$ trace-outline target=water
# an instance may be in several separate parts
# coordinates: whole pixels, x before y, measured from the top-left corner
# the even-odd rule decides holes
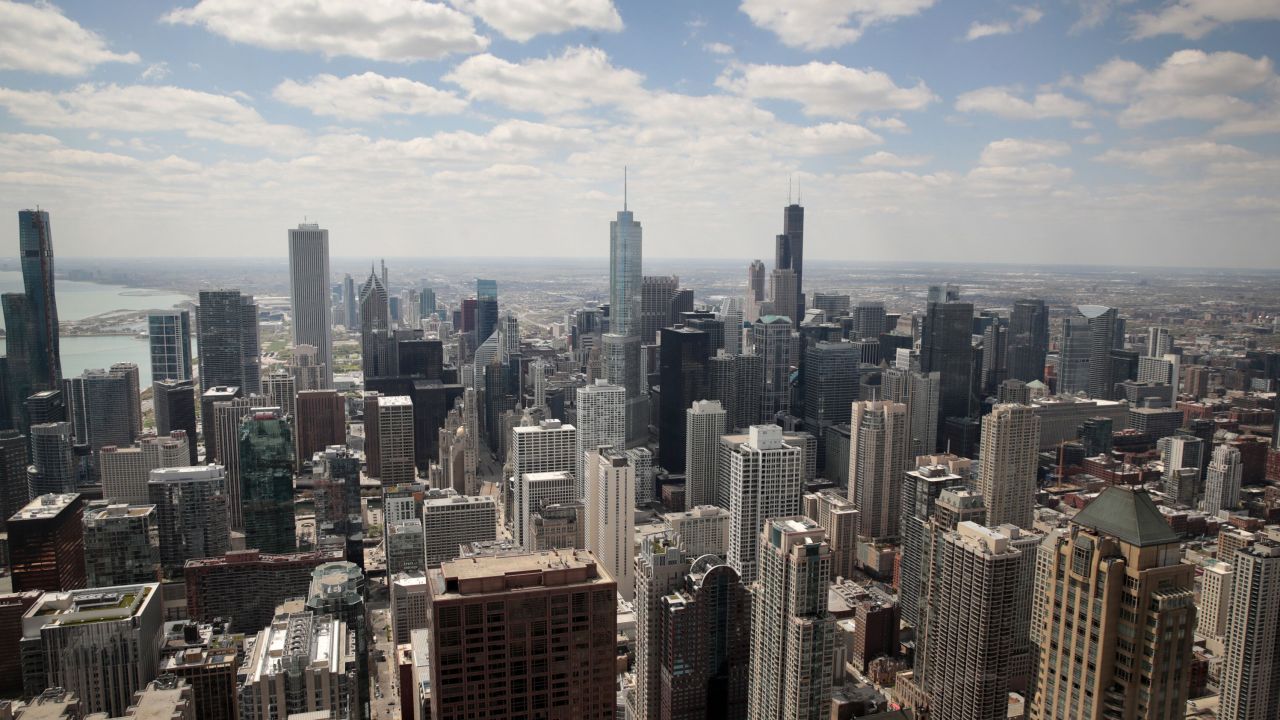
[[[58,279],[55,284],[56,297],[60,320],[79,320],[113,310],[134,310],[169,309],[179,303],[192,300],[190,296],[168,292],[73,281]],[[112,363],[123,362],[138,364],[140,373],[140,387],[145,388],[151,385],[149,345],[146,339],[127,335],[104,336],[71,336],[63,335],[60,340],[63,377],[75,377],[87,369],[109,367]],[[23,292],[21,272],[0,270],[0,292]],[[0,352],[5,344],[0,337]],[[4,320],[0,315],[0,328]]]

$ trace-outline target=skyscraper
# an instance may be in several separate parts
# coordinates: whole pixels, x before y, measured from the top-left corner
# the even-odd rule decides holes
[[[850,343],[820,341],[804,348],[803,405],[805,429],[817,437],[819,457],[823,457],[827,429],[832,426],[849,423],[852,403],[858,398],[858,381],[860,361],[856,347]]]
[[[625,447],[625,390],[599,379],[595,384],[576,388],[576,408],[577,430],[575,450],[575,478],[578,485],[578,497],[585,497],[585,482],[587,470],[585,457],[586,453],[604,445],[620,449]]]
[[[384,486],[416,481],[415,446],[413,414],[414,410],[411,398],[404,396],[383,396],[378,399],[376,418],[378,429],[378,440],[377,445],[379,477]]]
[[[27,470],[27,497],[36,497],[44,494],[73,492],[78,485],[79,476],[78,467],[74,452],[74,439],[71,423],[62,422],[32,425],[30,429],[31,441],[31,464]]]
[[[28,479],[29,449],[27,437],[15,430],[1,430],[0,435],[0,529],[4,528],[7,520],[30,500]]]
[[[306,344],[317,348],[318,361],[324,366],[324,388],[332,387],[332,307],[330,301],[329,230],[322,229],[316,224],[299,224],[298,228],[288,230],[293,341],[295,346]]]
[[[1118,380],[1114,375],[1110,356],[1113,349],[1120,347],[1123,339],[1123,333],[1116,309],[1098,305],[1083,305],[1078,308],[1079,314],[1087,320],[1090,332],[1090,354],[1087,391],[1090,397],[1097,399],[1111,399],[1114,393],[1114,385]]]
[[[1032,634],[1039,644],[1037,680],[1028,716],[1045,720],[1115,717],[1138,720],[1178,717],[1185,713],[1195,629],[1194,566],[1180,562],[1179,540],[1145,491],[1110,485],[1073,519],[1069,530],[1045,541],[1052,561],[1039,565],[1036,581],[1038,611]]]
[[[975,489],[987,500],[987,523],[991,528],[1007,524],[1026,529],[1032,529],[1040,438],[1040,418],[1026,405],[1007,404],[996,406],[982,421],[981,444]]]
[[[575,460],[578,433],[575,426],[554,419],[541,421],[538,425],[517,427],[513,429],[510,458],[515,488],[513,501],[515,516],[512,520],[515,542],[529,550],[528,524],[530,515],[540,509],[542,505],[554,502],[566,502],[580,497],[576,492],[577,482],[573,479],[579,465]],[[533,485],[558,486],[558,482],[568,482],[568,487],[554,492],[533,492]],[[552,482],[544,473],[567,474]],[[529,479],[530,474],[536,474],[539,478]]]
[[[610,224],[610,332],[620,335],[637,335],[640,331],[642,275],[642,228],[640,223],[634,220],[633,214],[627,208],[624,194],[624,208]]]
[[[670,471],[678,473],[685,471],[685,413],[694,401],[705,398],[707,388],[707,364],[711,353],[708,333],[687,327],[663,328],[660,333],[659,376],[661,389],[659,415],[659,464]]]
[[[1241,454],[1238,449],[1224,444],[1214,449],[1206,475],[1204,505],[1204,511],[1214,515],[1221,510],[1234,510],[1240,505],[1240,492],[1243,469]]]
[[[243,419],[239,432],[241,500],[246,547],[272,553],[290,552],[296,547],[293,487],[293,444],[289,426],[274,408],[257,408]]]
[[[766,520],[759,535],[760,559],[759,578],[751,585],[752,615],[748,717],[752,720],[773,720],[781,718],[817,720],[828,715],[835,648],[835,621],[828,611],[828,585],[830,578],[831,551],[825,540],[825,531],[810,519],[800,516],[782,516]]]
[[[798,296],[797,279],[794,271],[788,268],[775,268],[769,275],[769,301],[772,314],[787,318],[791,321],[791,326],[798,326],[804,317],[802,308],[797,315],[791,307],[790,298]]]
[[[160,563],[167,578],[181,577],[186,560],[223,556],[230,548],[230,538],[225,470],[219,465],[207,465],[202,467],[166,468],[151,470],[147,484],[148,502],[155,507],[160,543]]]
[[[206,392],[217,386],[238,386],[244,394],[257,394],[260,390],[259,335],[257,317],[257,307],[252,297],[235,290],[200,291],[197,312],[197,334],[200,359],[199,369],[202,392]]]
[[[430,490],[422,504],[422,520],[426,568],[438,567],[441,563],[459,557],[459,545],[479,541],[490,541],[496,539],[497,513],[497,504],[492,496],[459,496],[453,489],[441,490]]]
[[[359,328],[361,340],[361,356],[362,370],[366,378],[382,377],[390,374],[390,359],[388,346],[391,328],[387,291],[382,282],[372,269],[369,276],[359,289]]]
[[[695,400],[686,411],[686,460],[685,465],[686,481],[685,486],[686,504],[688,508],[714,504],[716,497],[716,485],[719,442],[721,437],[727,433],[725,410],[719,401]]]
[[[1010,318],[1008,337],[1008,378],[1027,382],[1044,379],[1044,371],[1049,342],[1049,330],[1048,311],[1042,299],[1023,299],[1015,302]]]
[[[193,376],[192,367],[190,313],[186,310],[171,310],[167,311],[154,311],[148,314],[148,332],[151,362],[151,373],[153,382],[190,380]]]
[[[750,427],[746,435],[727,435],[721,438],[719,456],[719,474],[727,487],[727,503],[731,514],[730,537],[727,560],[746,582],[754,581],[757,575],[760,531],[767,519],[794,515],[800,513],[803,484],[803,449],[785,442],[781,428],[776,425],[757,425]]]
[[[487,279],[476,279],[476,345],[483,344],[498,328],[498,293],[496,280]]]
[[[635,558],[635,583],[636,653],[634,690],[627,697],[631,716],[638,718],[661,717],[662,647],[666,638],[662,635],[661,600],[679,586],[695,558],[680,548],[671,533],[663,533],[642,538],[639,551]]]
[[[618,594],[630,602],[634,596],[635,473],[636,469],[626,452],[610,448],[594,448],[587,452],[584,461],[586,473],[584,503],[587,518],[586,545],[608,573],[618,581]]]
[[[297,448],[296,457],[299,463],[312,457],[315,453],[333,445],[344,445],[346,441],[345,399],[334,390],[327,390],[306,390],[298,392],[296,396],[297,411],[294,421]]]
[[[360,716],[358,686],[361,681],[355,634],[341,618],[304,609],[300,601],[282,607],[266,627],[259,631],[239,672],[238,701],[242,718],[274,718],[321,713],[330,718],[355,718]]]
[[[176,431],[184,432],[187,439],[189,465],[196,465],[199,446],[196,417],[196,388],[194,379],[158,381],[152,383],[152,401],[154,413],[156,435],[167,436]]]
[[[892,367],[884,369],[881,375],[881,399],[906,405],[908,410],[908,435],[910,439],[910,458],[930,454],[936,450],[939,425],[940,372],[924,373],[909,369]]]
[[[1261,720],[1280,717],[1280,604],[1276,601],[1280,592],[1280,543],[1260,541],[1232,555],[1229,559],[1235,568],[1226,623],[1225,657],[1221,671],[1222,685],[1219,717],[1225,720]]]
[[[639,334],[642,344],[651,344],[656,341],[659,330],[669,325],[672,319],[671,302],[679,287],[679,276],[641,276],[641,301],[639,321]]]
[[[973,363],[972,335],[973,329],[973,307],[972,303],[948,302],[929,302],[921,338],[920,369],[924,373],[939,372],[939,424],[943,424],[947,418],[955,417],[966,418],[974,414],[972,371]]]
[[[795,300],[792,304],[782,301],[780,296],[775,295],[775,313],[790,316],[797,325],[803,317],[805,305],[803,285],[804,231],[804,208],[797,203],[790,203],[784,210],[784,221],[783,234],[777,236],[777,242],[775,258],[775,272],[780,269],[793,271],[795,280],[794,289]]]
[[[924,620],[928,588],[930,550],[933,541],[931,520],[936,502],[946,488],[962,486],[966,479],[943,464],[923,464],[904,474],[900,531],[902,543],[899,576],[900,610],[902,622],[918,628]],[[917,463],[930,463],[930,457],[918,457]]]
[[[764,359],[764,390],[762,406],[759,415],[762,422],[772,422],[780,414],[785,415],[790,413],[790,368],[792,360],[791,324],[785,316],[769,315],[757,319],[751,328],[753,353]]]
[[[744,317],[741,299],[737,297],[727,297],[722,302],[718,316],[722,321],[724,329],[724,351],[726,355],[734,356],[742,352],[743,325]]]
[[[343,281],[343,325],[349,332],[358,330],[360,317],[359,308],[359,297],[356,290],[354,280],[350,274],[345,274]]]
[[[26,363],[32,391],[42,389],[55,389],[62,379],[59,336],[59,324],[55,290],[55,274],[51,230],[48,211],[22,209],[19,213],[19,242],[25,296],[28,302],[30,335]]]
[[[10,567],[13,592],[33,590],[52,592],[85,587],[86,579],[83,534],[83,520],[84,502],[77,493],[39,495],[8,520],[7,524],[10,544]]]
[[[87,582],[86,587],[96,588],[158,581],[160,564],[159,536],[156,508],[152,505],[111,504],[107,501],[95,501],[89,505],[84,514],[84,544]]]
[[[902,480],[906,467],[908,449],[907,428],[907,409],[905,405],[880,401],[861,401],[853,404],[850,427],[849,472],[849,498],[860,512],[860,536],[873,539],[898,538]]]

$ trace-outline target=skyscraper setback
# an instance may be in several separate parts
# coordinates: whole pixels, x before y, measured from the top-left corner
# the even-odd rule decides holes
[[[301,224],[288,232],[293,341],[295,346],[310,345],[317,349],[317,360],[323,366],[324,388],[332,386],[332,305],[330,301],[329,232],[315,224]]]
[[[784,208],[784,220],[783,233],[776,237],[775,270],[791,270],[794,274],[794,302],[788,304],[782,297],[775,297],[774,313],[789,316],[797,326],[804,315],[805,299],[803,284],[804,228],[804,208],[797,203],[792,203]]]

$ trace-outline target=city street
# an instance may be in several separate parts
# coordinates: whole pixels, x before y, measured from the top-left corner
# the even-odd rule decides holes
[[[383,607],[370,610],[371,636],[370,691],[371,713],[372,720],[399,720],[400,716],[395,647],[390,639],[391,633],[390,609]]]

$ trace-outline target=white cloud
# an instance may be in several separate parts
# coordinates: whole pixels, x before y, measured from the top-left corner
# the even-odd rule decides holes
[[[443,79],[461,86],[472,100],[493,102],[515,110],[553,114],[577,111],[588,107],[623,103],[643,92],[641,85],[643,77],[632,70],[614,67],[601,49],[572,46],[559,57],[538,58],[515,63],[488,54],[469,57]]]
[[[228,144],[271,148],[279,151],[300,144],[306,134],[297,128],[268,123],[252,108],[232,97],[169,86],[128,86],[83,84],[71,90],[61,92],[25,91],[0,88],[0,105],[18,120],[32,127],[62,128],[86,128],[135,132],[181,132],[194,139],[214,140]]]
[[[936,0],[743,0],[739,7],[757,27],[774,32],[785,45],[811,50],[818,50],[842,46],[857,41],[868,27],[916,15],[932,6]]]
[[[623,22],[611,0],[457,0],[449,0],[453,6],[476,17],[508,38],[524,43],[537,35],[561,33],[580,28],[617,32],[623,30]]]
[[[138,63],[141,58],[134,52],[116,53],[109,50],[104,39],[96,33],[83,27],[63,14],[59,8],[47,2],[29,4],[0,0],[0,70],[16,70],[39,73],[73,76],[86,74],[99,64],[111,62]]]
[[[1018,14],[1014,20],[1005,20],[988,23],[974,21],[970,26],[965,38],[969,41],[991,36],[1012,34],[1038,22],[1043,18],[1044,12],[1034,7],[1017,8]]]
[[[1099,155],[1096,159],[1101,162],[1123,165],[1153,172],[1167,172],[1187,166],[1226,161],[1244,160],[1255,157],[1254,153],[1237,146],[1204,141],[1185,140],[1174,142],[1167,142],[1144,150],[1133,150],[1111,149]]]
[[[199,25],[234,42],[272,49],[322,53],[325,57],[348,56],[384,61],[405,62],[440,59],[451,54],[480,52],[488,46],[488,39],[477,34],[473,20],[465,14],[443,4],[417,0],[253,0],[200,0],[195,6],[175,9],[162,18],[172,24]]]
[[[1007,138],[989,143],[981,154],[980,163],[985,166],[1005,166],[1022,165],[1032,162],[1063,156],[1069,153],[1071,149],[1069,143],[1053,140],[1021,139]]]
[[[1003,118],[1025,120],[1056,118],[1078,118],[1089,113],[1090,109],[1088,104],[1056,92],[1038,93],[1029,101],[1016,96],[1009,88],[997,87],[987,87],[961,94],[957,99],[955,106],[958,111],[968,113],[980,112],[992,114]]]
[[[1198,39],[1221,25],[1236,22],[1280,20],[1280,4],[1272,0],[1176,0],[1155,11],[1140,13],[1134,16],[1135,38],[1145,38],[1167,34],[1177,34],[1192,39]]]
[[[885,151],[879,151],[861,158],[861,164],[866,166],[887,168],[896,167],[918,167],[928,164],[932,158],[926,155],[908,155],[904,156]]]
[[[341,78],[330,74],[317,75],[305,83],[287,79],[275,88],[273,95],[277,100],[309,110],[315,114],[335,117],[347,120],[371,120],[388,114],[415,115],[446,115],[460,112],[467,107],[467,102],[453,93],[402,77],[387,77],[371,72]]]
[[[806,115],[854,118],[865,112],[885,110],[921,110],[938,98],[922,80],[911,87],[900,87],[885,73],[877,70],[852,68],[836,63],[811,62],[802,66],[746,65],[730,68],[716,80],[717,86],[751,99],[782,99],[801,103]]]
[[[171,73],[168,63],[163,61],[156,63],[150,64],[139,76],[141,80],[149,82],[158,82],[168,77]]]
[[[898,117],[872,117],[867,119],[866,124],[871,127],[885,130],[896,133],[905,133],[909,132],[909,128],[907,124]]]
[[[711,42],[703,44],[703,49],[707,52],[717,55],[732,55],[734,52],[734,48],[728,44],[717,42]]]

